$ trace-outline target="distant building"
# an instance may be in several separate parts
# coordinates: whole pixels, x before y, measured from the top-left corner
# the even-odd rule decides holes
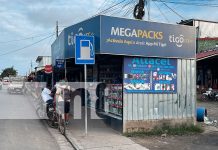
[[[36,63],[38,63],[37,67],[37,71],[43,69],[45,69],[43,68],[47,65],[51,65],[52,64],[51,61],[51,56],[38,56],[36,60]]]
[[[36,68],[35,66],[35,71],[36,79],[34,80],[41,82],[50,82],[51,80],[51,74],[46,74],[44,68],[45,70],[45,66],[47,65],[51,65],[51,56],[38,56],[36,60],[37,65],[38,64]]]
[[[217,89],[218,87],[218,70],[216,65],[214,64],[218,64],[218,22],[210,21],[195,19],[191,19],[189,20],[184,20],[179,23],[181,24],[188,25],[197,27],[196,28],[197,34],[197,39],[196,52],[197,52],[196,56],[197,66],[197,84],[199,88],[207,88],[212,87],[210,88]]]

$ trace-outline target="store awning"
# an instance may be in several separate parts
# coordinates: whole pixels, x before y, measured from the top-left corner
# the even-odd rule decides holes
[[[209,58],[216,56],[218,56],[218,48],[214,50],[211,50],[207,51],[200,53],[199,52],[196,56],[197,61],[203,60]]]

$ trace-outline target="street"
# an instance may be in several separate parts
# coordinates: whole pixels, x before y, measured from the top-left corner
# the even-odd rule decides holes
[[[42,120],[37,119],[37,115],[36,115],[34,107],[32,106],[30,102],[25,96],[20,94],[20,95],[16,94],[10,95],[8,94],[5,85],[2,90],[0,92],[0,128],[0,149],[3,150],[56,150],[60,149],[56,141],[48,131],[45,125]]]

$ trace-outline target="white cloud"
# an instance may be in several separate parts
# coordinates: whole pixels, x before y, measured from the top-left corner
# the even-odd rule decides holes
[[[55,27],[55,22],[58,20],[61,28],[63,26],[68,26],[80,21],[81,21],[94,15],[99,11],[101,5],[101,10],[111,5],[118,2],[120,0],[106,0],[104,4],[104,0],[14,0],[10,1],[6,0],[0,0],[0,19],[1,17],[0,26],[0,42],[28,37],[30,35],[36,35],[40,33],[46,33],[53,32]],[[47,46],[49,42],[46,39],[46,41],[39,43],[20,52],[0,57],[0,70],[6,66],[10,66],[14,64],[22,73],[29,69],[29,64],[31,60],[35,60],[36,56],[41,54],[50,55],[50,46]],[[193,18],[205,19],[218,21],[218,12],[216,8],[194,7],[195,6],[169,5],[171,7],[172,7],[182,15],[188,19]],[[38,40],[44,36],[38,38],[26,41],[3,44],[0,43],[0,53],[23,47]],[[159,3],[158,4],[171,23],[179,22],[182,19],[180,18],[168,9]],[[155,21],[167,22],[160,13],[156,6],[151,5],[151,19]],[[114,15],[119,16],[122,11],[127,11],[127,9],[118,9]],[[132,18],[132,13],[131,10],[128,16]],[[46,50],[43,53],[44,46]],[[138,0],[134,0],[134,2],[138,2]],[[145,15],[145,20],[147,18]]]

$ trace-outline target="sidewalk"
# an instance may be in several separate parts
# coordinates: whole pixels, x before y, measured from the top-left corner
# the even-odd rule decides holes
[[[109,126],[105,124],[104,120],[99,119],[95,120],[88,119],[88,132],[87,136],[85,136],[85,132],[84,119],[79,119],[77,120],[70,120],[69,124],[66,131],[66,136],[71,143],[73,144],[76,149],[81,150],[148,150],[148,149],[136,143],[130,139],[126,137],[121,135],[122,134],[114,130]],[[35,99],[37,99],[37,95],[33,92],[29,91]],[[84,109],[82,109],[82,116],[84,116]]]
[[[84,123],[84,119],[81,120],[71,120],[68,126],[66,131],[66,135],[71,142],[72,143],[73,143],[76,148],[81,150],[85,149],[86,150],[112,150],[110,149],[117,150],[146,150],[148,149],[134,142],[130,139],[126,137],[121,135],[122,134],[114,130],[110,127],[105,124],[103,120],[92,120],[88,119],[88,134],[89,135],[85,136]]]

